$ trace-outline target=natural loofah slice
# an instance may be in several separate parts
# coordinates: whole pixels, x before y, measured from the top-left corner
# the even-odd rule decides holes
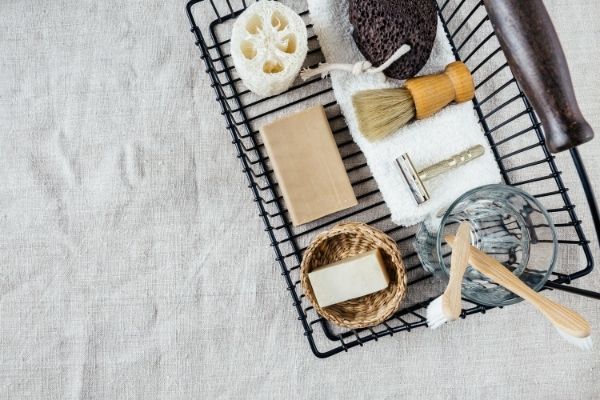
[[[384,71],[387,76],[398,79],[407,79],[417,74],[426,63],[431,52],[436,35],[437,17],[434,2],[430,0],[349,0],[349,15],[350,21],[354,28],[353,36],[358,47],[367,60],[374,65],[381,65],[403,44],[409,45],[411,50]]]
[[[250,5],[238,18],[233,27],[231,41],[231,54],[236,70],[247,88],[258,95],[269,96],[281,93],[290,87],[298,74],[306,56],[308,48],[306,27],[301,17],[288,7],[278,2],[262,0]]]

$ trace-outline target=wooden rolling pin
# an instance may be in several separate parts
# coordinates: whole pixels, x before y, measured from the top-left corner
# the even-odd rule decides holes
[[[592,128],[583,117],[576,100],[567,63],[556,32],[542,0],[483,0],[490,19],[512,71],[540,118],[545,131],[547,147],[551,152],[556,153],[569,149],[591,140],[594,135]]]

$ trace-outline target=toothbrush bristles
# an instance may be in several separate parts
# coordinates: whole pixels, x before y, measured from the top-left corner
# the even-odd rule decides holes
[[[591,336],[589,336],[582,338],[576,337],[564,331],[559,328],[555,328],[558,332],[565,340],[581,349],[590,351],[593,347],[593,342]]]
[[[442,301],[443,295],[431,301],[427,308],[426,312],[427,320],[427,324],[430,329],[436,329],[438,328],[448,321],[448,319],[444,313],[442,305]]]

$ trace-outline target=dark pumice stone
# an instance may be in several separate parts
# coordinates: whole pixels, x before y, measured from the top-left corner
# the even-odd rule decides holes
[[[349,0],[349,19],[354,28],[353,35],[358,47],[367,60],[375,66],[382,65],[403,43],[411,46],[411,51],[384,71],[388,77],[399,79],[407,79],[418,73],[428,60],[436,36],[437,18],[435,6],[432,0]]]

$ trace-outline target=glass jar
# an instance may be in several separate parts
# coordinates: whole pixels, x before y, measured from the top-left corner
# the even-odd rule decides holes
[[[424,223],[418,228],[416,245],[417,253],[426,271],[449,276],[451,247],[445,243],[444,236],[450,234],[455,235],[459,224],[464,221],[469,222],[471,229],[471,244],[495,258],[534,290],[539,291],[547,281],[555,265],[558,245],[555,228],[549,214],[535,198],[520,189],[505,185],[487,185],[472,190],[459,197],[444,213],[439,223],[432,219]],[[469,266],[463,278],[462,296],[479,304],[490,306],[504,306],[518,302],[522,299]]]

